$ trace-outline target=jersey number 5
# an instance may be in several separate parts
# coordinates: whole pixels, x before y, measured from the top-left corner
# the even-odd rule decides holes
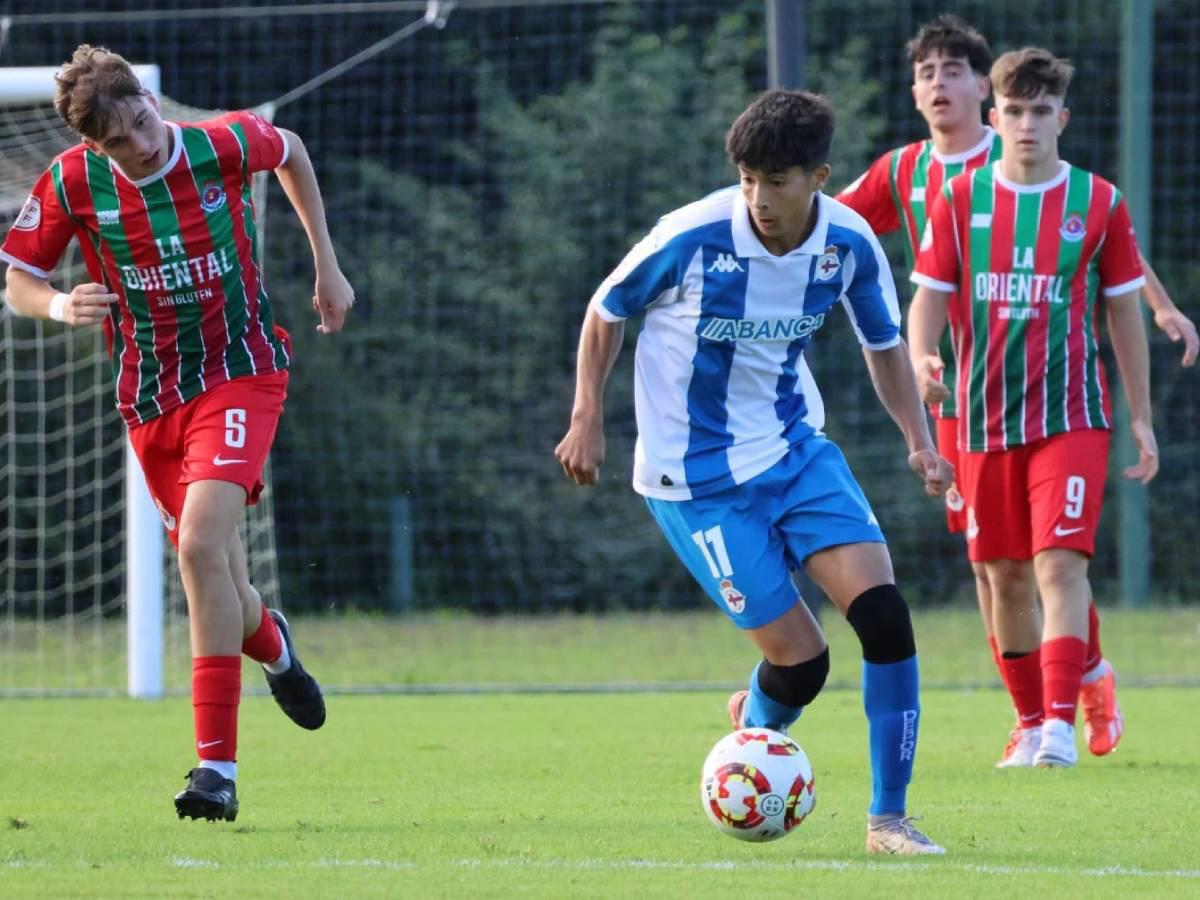
[[[225,444],[231,448],[244,448],[246,437],[246,409],[226,409],[225,422]]]

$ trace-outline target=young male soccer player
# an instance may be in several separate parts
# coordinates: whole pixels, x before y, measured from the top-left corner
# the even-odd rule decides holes
[[[838,448],[805,421],[807,399],[796,365],[804,348],[839,300],[852,318],[877,394],[905,437],[909,464],[931,495],[945,492],[953,478],[950,466],[936,453],[899,329],[899,310],[889,268],[876,239],[861,217],[819,192],[828,177],[834,113],[823,97],[804,92],[768,91],[736,119],[726,137],[727,153],[738,169],[741,183],[668,214],[626,257],[593,296],[580,337],[576,391],[570,429],[555,451],[566,475],[580,485],[594,484],[604,456],[603,389],[621,343],[624,319],[645,315],[636,355],[637,446],[633,481],[673,549],[714,602],[754,641],[764,658],[730,704],[734,725],[787,729],[822,688],[830,665],[824,636],[789,580],[789,570],[803,566],[853,626],[863,646],[863,688],[874,779],[866,848],[874,853],[943,853],[943,849],[915,828],[905,810],[919,723],[917,658],[908,609],[894,582],[890,557],[876,518]]]
[[[285,401],[289,362],[287,334],[277,327],[256,259],[250,183],[253,172],[274,168],[312,243],[316,274],[314,299],[324,334],[339,331],[353,302],[353,290],[338,267],[311,162],[298,136],[245,111],[193,125],[167,122],[124,58],[103,48],[81,45],[57,76],[56,110],[83,142],[57,156],[42,176],[0,250],[7,264],[7,300],[15,312],[80,325],[103,323],[111,344],[118,407],[178,557],[189,610],[193,660],[192,693],[198,762],[174,802],[180,817],[234,820],[238,810],[235,781],[242,652],[264,665],[271,691],[286,714],[305,729],[318,729],[326,719],[321,689],[299,662],[283,615],[266,609],[250,580],[237,526],[244,506],[258,501],[260,477]],[[48,279],[73,236],[79,241],[91,280],[57,293]]]
[[[929,126],[931,137],[885,153],[856,181],[836,197],[865,217],[878,235],[902,229],[910,268],[914,263],[930,203],[950,177],[999,160],[1001,145],[993,129],[982,123],[981,107],[990,92],[988,74],[993,58],[984,36],[953,15],[942,15],[923,25],[905,47],[913,75],[912,94],[917,108]],[[1030,697],[1041,697],[1039,646],[1041,616],[1032,593],[1022,608],[992,607],[990,586],[982,564],[973,563],[976,592],[994,662],[1007,688]],[[1100,649],[1099,620],[1093,603],[1089,605],[1088,660],[1081,697],[1090,751],[1100,756],[1114,749],[1124,730],[1115,694],[1115,675]],[[957,420],[953,351],[947,334],[939,347],[940,384],[929,382],[939,450],[957,469]],[[1184,366],[1194,364],[1200,345],[1195,326],[1176,307],[1143,258],[1148,281],[1143,293],[1159,327],[1173,339],[1185,343]],[[998,767],[1031,765],[1042,714],[1026,711],[1027,721],[1016,724]],[[966,505],[956,485],[946,494],[947,526],[953,534],[967,531]]]
[[[1087,576],[1106,478],[1111,416],[1105,375],[1098,356],[1097,313],[1102,308],[1128,400],[1140,459],[1124,475],[1149,483],[1159,468],[1149,400],[1148,349],[1137,298],[1144,276],[1128,213],[1118,191],[1107,181],[1059,160],[1057,141],[1069,117],[1063,103],[1073,68],[1042,48],[1002,54],[990,71],[996,103],[989,116],[1003,143],[1002,160],[951,180],[934,202],[912,280],[918,285],[908,326],[917,378],[928,382],[948,313],[958,364],[960,476],[968,507],[968,550],[971,561],[984,563],[996,607],[1022,607],[1037,588],[1045,610],[1040,656],[1042,696],[1012,693],[1021,719],[1044,713],[1033,764],[1069,767],[1077,762],[1073,727],[1086,658],[1091,591]]]

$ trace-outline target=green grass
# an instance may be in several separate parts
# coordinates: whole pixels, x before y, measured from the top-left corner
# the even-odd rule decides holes
[[[879,859],[862,851],[869,782],[860,699],[855,691],[826,691],[793,731],[814,761],[818,798],[815,812],[794,835],[770,845],[744,845],[713,830],[698,807],[698,767],[723,730],[723,693],[333,697],[326,729],[308,734],[292,727],[265,697],[243,701],[239,788],[243,809],[237,823],[177,822],[169,799],[190,764],[190,711],[186,700],[63,699],[6,701],[0,735],[0,897],[730,897],[961,897],[1041,895],[1060,897],[1195,897],[1200,889],[1194,834],[1200,815],[1200,767],[1194,716],[1200,690],[1162,687],[1122,691],[1130,731],[1117,754],[1066,770],[993,770],[1012,713],[1000,691],[928,691],[911,810],[950,852],[942,859]]]
[[[742,683],[755,657],[744,637],[715,614],[475,620],[451,615],[416,619],[302,618],[293,623],[306,662],[326,683],[360,690],[375,685],[672,685],[693,689],[671,692],[331,696],[327,728],[315,733],[298,731],[260,694],[243,698],[239,788],[244,809],[236,824],[178,822],[169,801],[192,762],[188,700],[14,699],[0,701],[0,897],[555,897],[902,896],[951,898],[1053,893],[1055,897],[1200,896],[1194,829],[1200,818],[1200,761],[1194,712],[1200,702],[1200,609],[1104,612],[1106,652],[1119,668],[1129,732],[1117,753],[1067,771],[995,771],[1012,712],[995,679],[975,614],[969,610],[926,611],[915,618],[926,688],[920,750],[910,809],[950,851],[945,859],[877,859],[862,852],[869,786],[855,638],[843,622],[826,616],[833,660],[831,684],[793,731],[814,761],[818,809],[795,835],[772,845],[745,845],[721,835],[702,817],[697,769],[723,730],[724,686]],[[0,688],[62,681],[62,631],[8,632],[0,665]],[[93,639],[94,657],[70,670],[76,684],[120,688],[124,667],[119,630]],[[175,634],[171,684],[185,687],[186,657]],[[262,676],[247,666],[245,686],[261,692]]]
[[[749,656],[749,642],[714,609],[703,613],[480,619],[458,615],[387,618],[359,615],[299,619],[294,625],[304,656],[326,684],[360,688],[386,685],[680,683],[723,685],[742,679]],[[0,622],[0,692],[31,687],[122,690],[125,674],[123,623],[114,621],[70,631],[56,622],[39,629],[20,623],[12,631]],[[1103,608],[1103,644],[1125,684],[1170,680],[1200,683],[1200,606],[1133,611]],[[913,616],[926,684],[997,685],[977,612],[962,607],[919,610]],[[850,628],[827,608],[824,620],[832,650],[831,685],[857,685],[859,653]],[[176,622],[169,632],[166,678],[169,690],[187,693],[190,668],[185,623]]]

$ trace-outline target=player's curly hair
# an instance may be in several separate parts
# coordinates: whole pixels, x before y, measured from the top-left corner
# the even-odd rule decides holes
[[[70,61],[66,62],[55,76],[56,86],[55,107],[60,117],[69,128],[81,135],[97,140],[102,138],[109,125],[118,112],[118,101],[144,94],[145,90],[128,62],[123,57],[105,48],[82,43],[74,52]]]
[[[835,122],[833,107],[822,95],[804,91],[771,90],[763,94],[738,116],[727,133],[725,147],[730,160],[736,165],[766,173],[782,172],[794,167],[811,170],[828,162]]]
[[[994,92],[1007,97],[1031,99],[1043,92],[1056,97],[1065,97],[1074,74],[1074,68],[1068,60],[1057,57],[1050,51],[1040,47],[1027,47],[1022,49],[1003,53],[995,62],[991,70],[991,79]]]
[[[906,44],[905,48],[910,68],[938,52],[947,57],[959,59],[966,58],[973,71],[980,75],[987,75],[993,61],[993,55],[985,36],[954,14],[942,14],[920,27],[916,35]]]

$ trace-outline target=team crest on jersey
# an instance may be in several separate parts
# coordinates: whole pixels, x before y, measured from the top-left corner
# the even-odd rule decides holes
[[[39,199],[30,195],[23,206],[13,226],[14,230],[33,231],[39,226],[41,218],[41,204]]]
[[[201,190],[200,195],[200,204],[203,210],[207,213],[211,213],[216,211],[225,205],[226,199],[226,195],[222,186],[219,182],[214,181],[206,182]]]
[[[828,245],[818,259],[816,265],[816,280],[823,281],[831,279],[839,270],[841,265],[838,253],[838,248],[834,245]]]
[[[1077,242],[1084,237],[1086,229],[1083,217],[1077,213],[1071,213],[1064,221],[1061,227],[1060,233],[1063,239],[1070,242]]]
[[[965,499],[958,489],[956,485],[951,485],[945,495],[945,506],[952,512],[958,512],[962,511],[965,505]]]
[[[726,604],[733,613],[740,614],[744,611],[746,599],[744,595],[736,589],[729,579],[723,579],[719,585],[720,592]]]

